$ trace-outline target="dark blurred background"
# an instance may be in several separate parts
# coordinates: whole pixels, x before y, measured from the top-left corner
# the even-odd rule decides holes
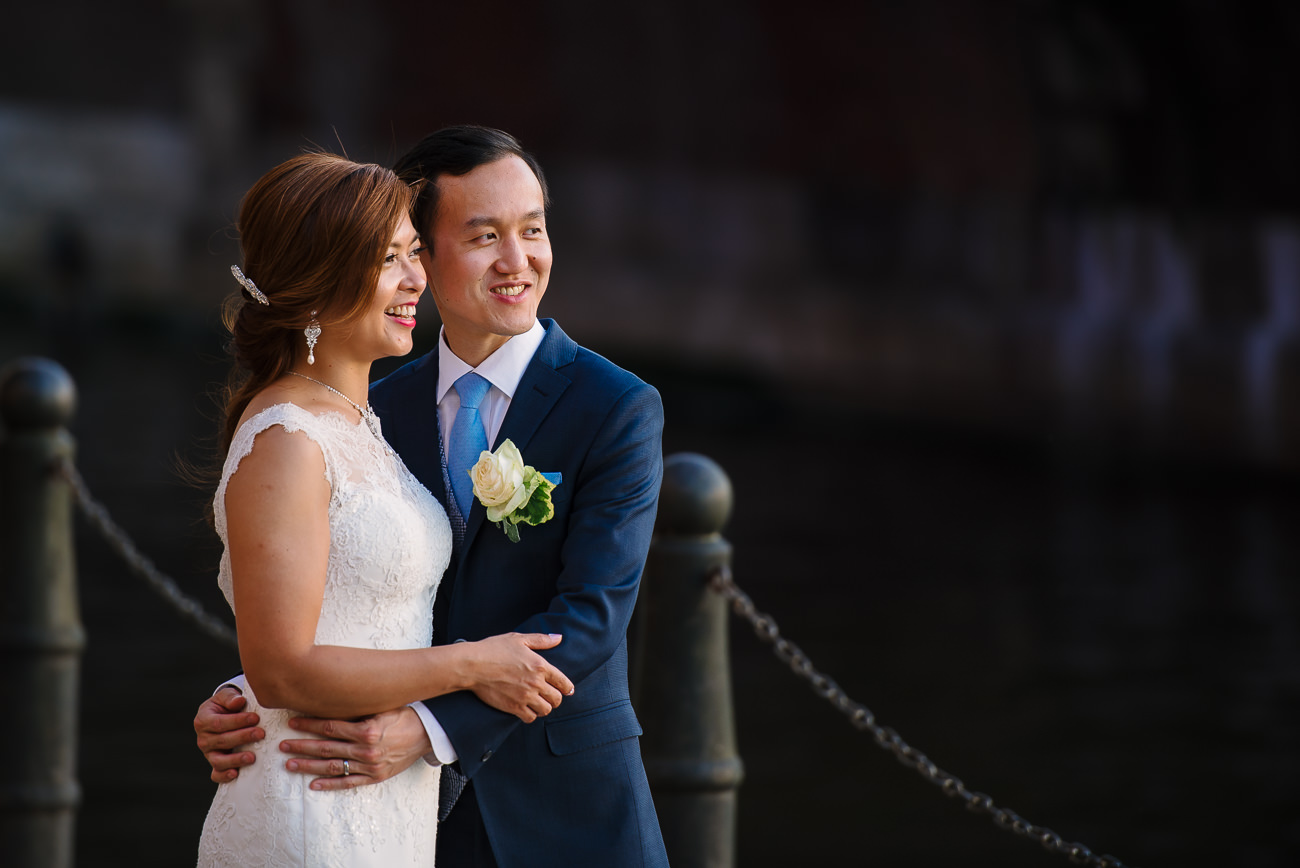
[[[816,664],[944,768],[1035,822],[1134,865],[1292,866],[1300,854],[1300,637],[1296,630],[1300,503],[1300,6],[1289,2],[1051,0],[653,3],[558,2],[529,6],[372,2],[142,0],[136,3],[8,3],[0,30],[0,362],[33,353],[55,357],[77,378],[79,465],[90,486],[165,572],[223,616],[202,491],[182,482],[175,461],[208,462],[217,418],[210,394],[226,373],[218,311],[238,255],[232,223],[241,193],[269,167],[312,145],[387,164],[424,134],[450,122],[504,127],[538,154],[552,184],[555,270],[542,315],[661,388],[668,418],[664,450],[705,452],[733,477],[736,579]],[[887,756],[797,680],[737,621],[732,641],[739,738],[748,778],[740,790],[740,865],[1045,866],[1066,862],[969,814]],[[189,723],[198,703],[239,661],[167,608],[82,524],[77,548],[89,645],[84,663],[78,865],[189,865],[212,790]],[[436,337],[436,311],[425,299],[418,342],[426,350]]]

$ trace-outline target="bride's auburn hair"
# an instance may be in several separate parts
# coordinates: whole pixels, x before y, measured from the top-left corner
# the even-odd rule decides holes
[[[229,298],[222,318],[231,335],[228,348],[235,362],[226,393],[220,451],[225,454],[245,407],[258,392],[288,371],[298,356],[307,352],[303,331],[315,315],[338,340],[371,304],[385,254],[402,218],[408,215],[416,192],[387,168],[372,164],[359,164],[333,154],[308,151],[269,170],[243,197],[236,226],[240,241],[244,274],[267,296],[268,304],[260,304],[241,292]]]

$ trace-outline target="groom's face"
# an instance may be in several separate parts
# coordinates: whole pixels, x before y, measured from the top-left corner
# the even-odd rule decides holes
[[[512,155],[476,168],[463,176],[440,175],[438,207],[428,234],[431,245],[422,256],[430,290],[439,311],[448,345],[457,356],[475,367],[514,335],[528,331],[536,319],[537,309],[548,283],[552,254],[546,228],[543,195],[538,180],[524,161]]]

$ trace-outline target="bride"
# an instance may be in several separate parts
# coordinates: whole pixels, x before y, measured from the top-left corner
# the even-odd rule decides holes
[[[287,721],[297,715],[355,719],[453,691],[470,690],[497,708],[530,721],[557,706],[573,685],[534,651],[555,646],[559,636],[512,634],[441,647],[430,647],[433,596],[451,553],[452,533],[445,512],[388,447],[366,399],[372,361],[411,352],[416,305],[427,281],[418,258],[421,242],[408,217],[413,192],[386,168],[308,152],[272,169],[246,194],[238,218],[244,269],[231,268],[244,289],[226,313],[235,365],[222,436],[227,456],[214,501],[215,526],[224,545],[218,583],[235,613],[248,710],[258,712],[267,737],[251,749],[266,755],[218,789],[201,834],[199,866],[385,866],[434,864],[439,768],[422,761],[378,785],[335,791],[316,790],[307,776],[290,772],[274,747],[293,734]]]

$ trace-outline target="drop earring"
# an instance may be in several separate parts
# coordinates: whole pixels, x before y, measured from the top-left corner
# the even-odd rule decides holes
[[[321,334],[321,328],[319,323],[316,319],[317,311],[313,310],[311,314],[312,319],[304,331],[309,353],[308,360],[309,365],[314,365],[314,349],[318,339]]]

